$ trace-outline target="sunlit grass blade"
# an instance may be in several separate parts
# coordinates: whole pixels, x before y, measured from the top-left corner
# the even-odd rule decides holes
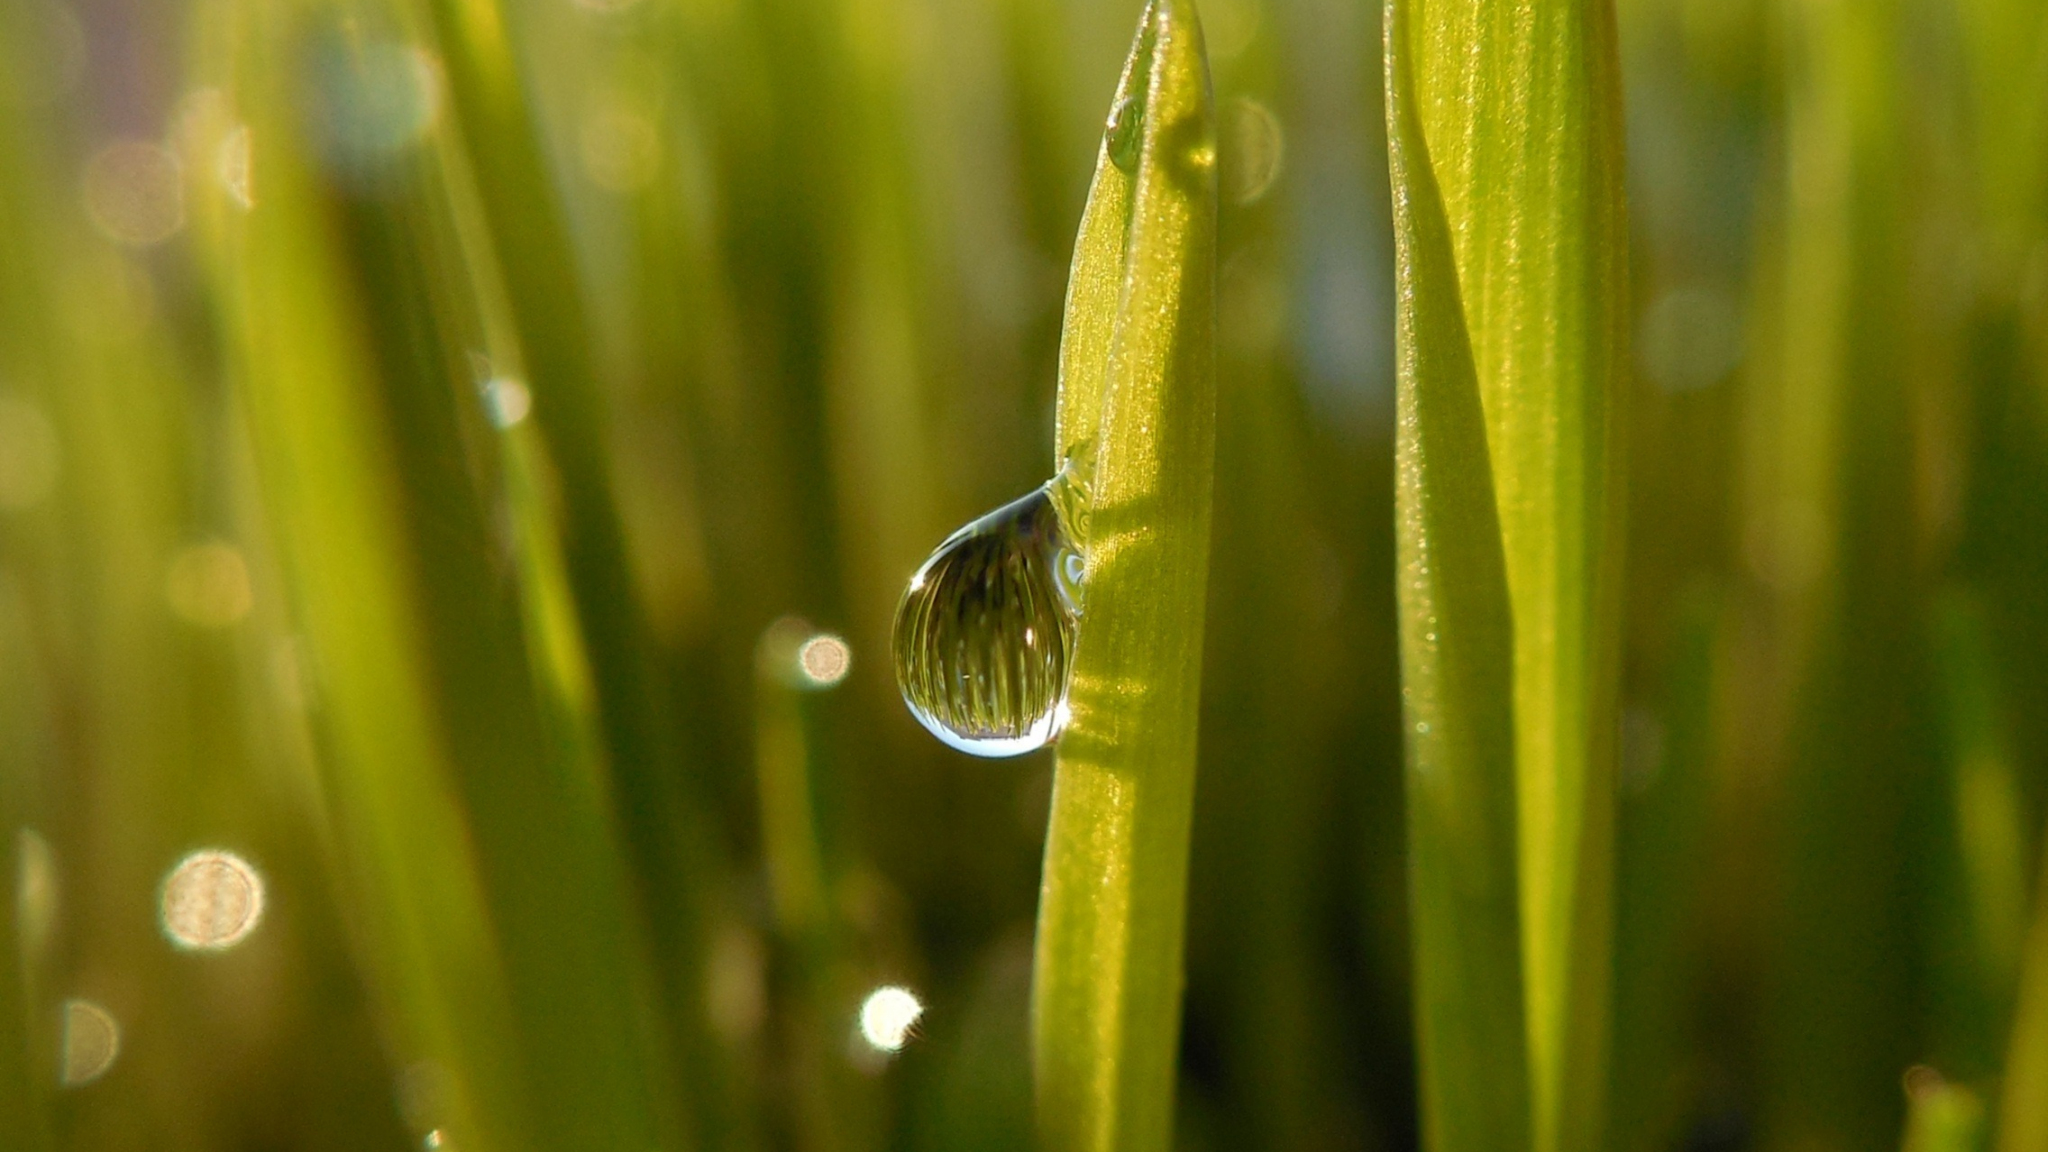
[[[340,285],[348,279],[325,233],[319,178],[297,140],[296,93],[272,73],[250,68],[234,90],[254,110],[250,134],[263,141],[264,215],[224,231],[221,256],[230,338],[246,390],[251,431],[304,639],[318,653],[327,775],[324,791],[337,823],[346,893],[370,938],[364,959],[404,1059],[431,1061],[438,1072],[436,1121],[483,1150],[526,1148],[524,1093],[507,1058],[516,1048],[505,976],[495,957],[477,862],[467,849],[460,808],[431,716],[429,673],[415,639],[419,625],[398,512],[400,500],[374,399],[364,384],[375,372],[359,353],[362,316]],[[275,11],[266,17],[223,21],[233,39],[251,38],[266,51],[293,40],[301,15]]]
[[[1420,1090],[1425,1146],[1435,1152],[1527,1149],[1530,1145],[1529,1090],[1516,847],[1512,614],[1483,411],[1449,228],[1417,101],[1410,5],[1394,0],[1386,8],[1388,136],[1396,245],[1397,353],[1396,541],[1405,727],[1408,860]]]
[[[1749,558],[1767,594],[1771,668],[1762,694],[1765,766],[1780,814],[1773,834],[1762,1012],[1763,1124],[1769,1147],[1860,1148],[1897,1139],[1902,1101],[1894,1086],[1903,1066],[1919,1055],[1914,1021],[1904,1012],[1869,1007],[1906,1003],[1916,985],[1914,942],[1921,822],[1937,820],[1913,795],[1934,755],[1918,526],[1913,517],[1915,417],[1908,358],[1921,316],[1904,290],[1912,194],[1900,146],[1911,119],[1892,84],[1908,24],[1901,4],[1871,3],[1783,8],[1786,120],[1779,250],[1766,272],[1774,330],[1751,404]]]
[[[35,746],[32,640],[16,571],[0,569],[0,1130],[18,1137],[24,1152],[43,1152],[50,1147],[49,1103],[56,1077],[51,1058],[55,1045],[57,1018],[37,976],[44,949],[35,921],[48,919],[54,893],[35,891],[37,870],[47,864],[47,845],[32,828],[37,818],[36,794],[43,782],[29,751]],[[36,319],[27,271],[46,266],[38,251],[45,237],[34,181],[45,169],[27,107],[0,105],[0,259],[17,272],[0,285],[0,363],[15,374],[40,368],[42,338],[30,329]],[[0,67],[12,73],[28,72],[26,55],[40,48],[19,7],[0,12]],[[9,569],[21,560],[20,524],[0,525],[0,552],[8,553]],[[5,399],[19,411],[30,411],[11,387]],[[11,452],[21,453],[19,434]]]
[[[1062,348],[1057,444],[1086,481],[1088,505],[1076,526],[1087,556],[1086,599],[1069,700],[1072,718],[1060,742],[1042,883],[1033,994],[1034,1060],[1041,1146],[1048,1152],[1161,1152],[1170,1142],[1208,552],[1215,404],[1213,374],[1215,184],[1213,115],[1200,27],[1187,0],[1155,0],[1142,17],[1098,161],[1072,264]]]
[[[2048,1152],[2048,877],[2036,876],[2033,919],[2027,935],[2013,1015],[2013,1029],[2004,1064],[1996,1121],[1998,1152]],[[2048,874],[2048,856],[2043,857],[2042,872]]]
[[[1620,611],[1620,403],[1627,371],[1627,248],[1619,69],[1613,8],[1607,0],[1483,5],[1421,0],[1389,48],[1412,68],[1415,116],[1441,198],[1485,421],[1512,613],[1518,867],[1533,1144],[1545,1152],[1591,1146],[1602,1128],[1611,926],[1613,793]]]
[[[42,1152],[50,1146],[49,1100],[56,1078],[50,1060],[56,1025],[55,1013],[47,1011],[35,970],[43,952],[34,921],[48,918],[50,893],[34,890],[38,868],[47,868],[47,848],[29,828],[31,773],[18,752],[29,745],[23,706],[29,696],[23,681],[27,636],[16,596],[0,604],[0,652],[10,657],[0,678],[0,697],[7,701],[0,722],[0,818],[0,916],[0,1129],[19,1141],[22,1152]]]
[[[698,1059],[713,1058],[701,997],[708,877],[717,857],[704,842],[697,783],[680,770],[677,735],[664,724],[645,615],[630,569],[607,454],[605,407],[594,360],[593,341],[568,229],[543,150],[518,52],[519,21],[496,0],[412,0],[437,31],[453,109],[473,178],[480,221],[502,279],[506,307],[517,330],[535,415],[560,497],[559,548],[588,662],[613,814],[632,863],[631,881],[659,952],[664,1022],[679,1051]],[[684,1076],[672,1086],[682,1101],[698,1096],[704,1081]],[[717,1112],[719,1107],[701,1101],[683,1106],[692,1113]]]
[[[239,129],[257,190],[212,188],[207,213],[234,371],[307,659],[328,796],[361,955],[410,1088],[409,1121],[476,1149],[672,1147],[676,1139],[664,1052],[648,1013],[652,990],[587,714],[591,692],[539,489],[537,447],[520,439],[527,395],[460,159],[429,114],[399,132],[368,117],[435,106],[434,80],[402,9],[367,3],[294,5],[253,14],[211,8],[213,30],[235,47],[231,99],[250,119]],[[494,508],[501,492],[514,529],[510,555],[501,552]],[[311,59],[315,83],[280,63]],[[499,480],[476,465],[503,460]]]
[[[1931,955],[1933,1056],[1948,1075],[1973,1083],[1989,1083],[2000,1066],[2025,939],[2029,885],[2029,814],[2005,716],[2006,711],[1979,601],[1960,590],[1950,590],[1935,603],[1933,646],[1943,722],[1941,789],[1931,806],[1944,820],[1929,836],[1939,847],[1930,862],[1925,917]]]

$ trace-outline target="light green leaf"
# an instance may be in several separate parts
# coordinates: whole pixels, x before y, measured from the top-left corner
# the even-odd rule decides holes
[[[1215,404],[1213,370],[1215,204],[1213,111],[1200,27],[1187,0],[1154,0],[1145,13],[1119,86],[1074,255],[1061,353],[1058,444],[1087,490],[1086,508],[1070,510],[1088,562],[1086,599],[1069,700],[1072,715],[1059,749],[1041,898],[1034,986],[1034,1042],[1040,1134],[1046,1152],[1156,1152],[1170,1140],[1209,537]]]
[[[1422,165],[1441,197],[1452,269],[1431,269],[1432,281],[1454,277],[1481,402],[1513,625],[1513,743],[1521,944],[1533,1146],[1544,1152],[1593,1146],[1601,1129],[1610,968],[1614,744],[1620,612],[1618,410],[1626,368],[1627,279],[1620,84],[1613,11],[1607,0],[1476,5],[1448,0],[1395,0],[1389,47],[1397,77],[1412,83],[1407,176],[1396,181],[1412,231]],[[1469,445],[1442,466],[1473,467]],[[1403,312],[1442,304],[1403,296]]]
[[[417,64],[431,39],[409,5],[371,0],[321,0],[254,11],[215,5],[201,26],[221,37],[235,63],[223,87],[240,115],[255,196],[210,194],[200,209],[224,310],[226,350],[291,601],[320,747],[321,780],[358,953],[403,1080],[409,1122],[473,1151],[672,1147],[678,1143],[665,1040],[654,1021],[654,981],[611,819],[589,667],[550,501],[545,450],[525,418],[520,343],[505,315],[462,151],[430,116],[407,133],[364,130],[365,109],[432,106],[434,74]]]
[[[1397,274],[1397,594],[1400,602],[1411,920],[1414,935],[1415,1007],[1425,1144],[1435,1152],[1527,1149],[1530,1140],[1515,846],[1512,618],[1482,410],[1448,227],[1417,110],[1407,35],[1409,9],[1396,1],[1388,12],[1387,103]]]

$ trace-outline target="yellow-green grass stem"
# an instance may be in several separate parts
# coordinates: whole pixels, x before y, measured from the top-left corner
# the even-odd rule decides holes
[[[677,734],[661,718],[662,690],[650,650],[646,615],[633,579],[611,475],[604,397],[593,350],[595,345],[564,212],[545,156],[517,40],[522,24],[497,0],[410,0],[437,33],[452,109],[474,183],[479,222],[502,276],[505,305],[515,326],[533,400],[533,414],[559,496],[559,548],[587,658],[614,815],[632,865],[630,879],[660,955],[665,1022],[679,1051],[694,1059],[715,1059],[700,996],[705,923],[710,914],[705,880],[717,859],[706,843],[696,781],[680,768]],[[717,1111],[689,1076],[674,1085],[691,1112]]]
[[[353,113],[370,88],[421,75],[382,68],[428,36],[403,5],[364,2],[282,5],[257,13],[215,7],[203,25],[233,47],[225,90],[247,121],[259,202],[212,193],[201,212],[225,305],[226,345],[311,677],[323,783],[358,951],[391,1045],[422,1101],[412,1121],[457,1146],[482,1150],[677,1145],[663,1042],[650,1023],[651,975],[627,892],[588,719],[589,689],[531,445],[500,406],[498,441],[478,402],[477,355],[517,375],[517,358],[478,229],[462,154],[434,124],[410,140],[306,139],[303,100],[330,116]],[[499,560],[489,510],[502,500],[516,525],[516,557]],[[314,87],[274,64],[310,53],[321,65]],[[469,462],[497,458],[504,466],[495,481]]]
[[[1422,150],[1410,152],[1409,164],[1427,162],[1438,193],[1482,407],[1511,610],[1517,866],[1533,1148],[1546,1152],[1593,1146],[1600,1138],[1605,1083],[1612,920],[1613,794],[1620,620],[1620,403],[1627,372],[1628,287],[1620,81],[1614,12],[1609,0],[1478,5],[1449,0],[1399,2],[1389,52],[1410,76]]]
[[[1405,787],[1420,1103],[1425,1146],[1435,1152],[1528,1149],[1530,1119],[1516,850],[1512,616],[1481,401],[1444,208],[1419,115],[1409,37],[1410,7],[1397,1],[1387,6],[1387,116],[1396,252],[1396,536],[1406,756]]]
[[[1188,0],[1156,0],[1147,8],[1125,68],[1076,245],[1062,339],[1057,444],[1086,482],[1087,506],[1076,526],[1088,564],[1083,621],[1072,674],[1071,718],[1059,746],[1040,902],[1033,995],[1033,1047],[1041,1147],[1048,1152],[1157,1152],[1169,1147],[1179,1019],[1189,834],[1192,810],[1210,519],[1215,404],[1213,373],[1215,191],[1213,115],[1201,31]]]

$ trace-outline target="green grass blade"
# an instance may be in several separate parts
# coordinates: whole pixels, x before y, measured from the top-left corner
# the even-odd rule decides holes
[[[1074,258],[1062,346],[1058,442],[1063,452],[1092,442],[1088,509],[1081,528],[1088,561],[1085,619],[1072,677],[1071,719],[1059,747],[1041,894],[1033,1000],[1034,1056],[1041,1142],[1047,1152],[1160,1152],[1170,1140],[1209,537],[1215,407],[1213,369],[1215,203],[1213,114],[1200,27],[1187,0],[1155,0],[1144,15],[1119,88],[1124,127],[1106,136]]]
[[[1614,15],[1609,0],[1481,5],[1421,0],[1394,51],[1412,57],[1416,110],[1444,208],[1484,411],[1515,631],[1514,672],[1519,870],[1534,1147],[1547,1151],[1593,1146],[1601,1128],[1610,966],[1614,744],[1620,600],[1619,404],[1626,376],[1627,252],[1620,86]]]
[[[2014,1014],[2013,1033],[2006,1057],[1999,1102],[1997,1152],[2048,1152],[2048,879],[2037,878],[2034,917],[2027,939]],[[2048,872],[2048,856],[2044,856],[2043,872]]]
[[[1934,601],[1932,645],[1943,714],[1942,789],[1931,808],[1944,819],[1929,837],[1938,845],[1929,866],[1930,897],[1924,917],[1930,946],[1933,1054],[1947,1074],[1974,1084],[1992,1079],[1999,1066],[2026,936],[2029,842],[2022,779],[2005,718],[2006,709],[1981,602],[1970,592],[1951,588]]]
[[[1919,1020],[1899,1008],[1924,990],[1915,905],[1925,898],[1928,829],[1941,818],[1927,797],[1936,750],[1921,561],[1926,545],[1913,517],[1920,398],[1914,351],[1928,335],[1925,304],[1906,291],[1914,258],[1907,225],[1920,199],[1902,148],[1917,114],[1891,83],[1914,23],[1903,4],[1791,5],[1780,12],[1786,63],[1782,248],[1772,257],[1772,339],[1750,416],[1754,521],[1745,528],[1748,554],[1767,591],[1771,654],[1759,715],[1777,825],[1772,834],[1760,1028],[1763,1145],[1772,1148],[1860,1149],[1895,1140],[1903,1117],[1894,1079],[1924,1049]]]
[[[504,296],[532,391],[534,413],[560,501],[559,550],[588,664],[613,813],[632,866],[630,878],[659,955],[664,1022],[679,1052],[709,1057],[715,1049],[702,1008],[701,981],[708,902],[705,879],[715,868],[692,780],[679,770],[677,737],[659,715],[663,694],[648,641],[649,629],[632,576],[607,456],[606,417],[575,255],[530,104],[517,38],[522,26],[498,0],[409,0],[435,27],[487,245],[502,276]],[[718,1105],[699,1099],[701,1080],[682,1076],[671,1093],[693,1114],[716,1113]]]
[[[845,914],[843,869],[835,868],[825,838],[815,703],[831,687],[811,678],[801,667],[801,646],[814,637],[807,623],[787,616],[765,629],[757,651],[755,678],[755,743],[762,843],[772,912],[788,982],[783,1038],[789,1049],[787,1130],[793,1146],[803,1152],[858,1152],[878,1148],[879,1088],[848,1056],[861,989],[851,947],[855,933]]]
[[[1696,935],[1706,887],[1699,862],[1709,849],[1715,768],[1722,753],[1716,715],[1722,704],[1727,622],[1726,597],[1717,581],[1698,579],[1677,589],[1653,710],[1630,716],[1621,773],[1617,844],[1616,955],[1611,1121],[1605,1146],[1618,1152],[1657,1152],[1680,1144],[1690,1108],[1699,1030],[1689,1011],[1701,972]]]
[[[49,1060],[56,1016],[45,1002],[36,977],[41,951],[32,923],[39,911],[27,880],[45,850],[29,830],[37,815],[35,797],[41,775],[31,755],[34,655],[15,569],[23,552],[16,524],[0,525],[0,552],[8,562],[0,571],[0,720],[0,1127],[27,1152],[42,1152],[51,1146],[50,1098],[56,1079]],[[0,105],[0,261],[18,271],[0,286],[0,364],[9,375],[25,375],[41,363],[31,271],[49,267],[41,250],[50,231],[35,192],[46,167],[29,108]],[[22,73],[37,45],[22,7],[0,11],[0,68]],[[9,393],[22,386],[18,380],[0,380]]]
[[[265,504],[312,669],[327,789],[359,948],[397,1057],[421,1086],[413,1123],[473,1149],[667,1148],[676,1142],[663,1047],[650,1020],[651,979],[612,827],[591,723],[588,678],[538,480],[538,445],[517,427],[495,442],[476,401],[475,357],[517,376],[517,354],[499,310],[459,153],[429,118],[409,137],[346,135],[378,97],[431,103],[432,72],[415,64],[420,28],[391,6],[354,3],[287,6],[255,15],[214,10],[239,48],[232,98],[246,111],[256,193],[234,209],[216,190],[209,203],[231,363],[246,408]],[[311,60],[314,84],[276,62]],[[496,524],[501,499],[513,531],[504,548]]]
[[[55,1017],[42,1002],[36,970],[41,949],[33,921],[46,911],[35,898],[29,880],[48,853],[28,829],[31,810],[29,791],[35,775],[18,751],[28,746],[23,704],[30,698],[22,675],[29,665],[26,631],[16,596],[0,604],[0,652],[6,656],[5,672],[0,674],[0,750],[0,855],[0,987],[0,1131],[8,1132],[24,1152],[41,1152],[50,1147],[49,1098],[56,1078],[47,1060]]]
[[[1407,754],[1406,793],[1416,1023],[1425,1146],[1435,1152],[1527,1149],[1530,1140],[1519,900],[1516,883],[1513,662],[1514,635],[1479,385],[1472,357],[1451,237],[1416,102],[1409,4],[1394,0],[1387,7],[1387,115],[1396,248],[1397,306],[1397,561]]]
[[[298,93],[272,70],[249,68],[234,89],[251,111],[250,136],[262,142],[263,213],[225,227],[219,254],[232,367],[243,384],[251,435],[303,639],[319,656],[325,794],[336,821],[344,891],[374,943],[364,949],[367,973],[401,1058],[436,1067],[434,1120],[480,1150],[526,1149],[524,1094],[506,1057],[516,1050],[506,977],[494,954],[481,880],[431,715],[428,672],[415,640],[419,611],[405,566],[398,494],[375,406],[362,382],[375,374],[359,353],[361,317],[335,285],[347,282],[326,226],[314,161],[296,142]],[[254,57],[281,51],[301,19],[288,11],[231,21]]]

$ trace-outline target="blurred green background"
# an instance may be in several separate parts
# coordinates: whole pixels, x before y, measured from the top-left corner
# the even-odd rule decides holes
[[[0,831],[17,897],[0,902],[0,1139],[6,1150],[1028,1149],[1027,995],[1051,757],[971,761],[925,735],[896,696],[886,640],[902,582],[947,531],[1046,479],[1064,269],[1137,0],[7,0],[0,4]],[[2034,0],[1622,0],[1636,304],[1611,1144],[1616,1150],[1896,1147],[1915,1064],[1986,1106],[2048,1056],[2048,934],[2027,950],[2048,774],[2048,6]],[[1186,1149],[1409,1149],[1417,1140],[1407,1003],[1391,532],[1392,309],[1377,5],[1364,0],[1207,0],[1220,151],[1217,489],[1177,1140]],[[262,913],[246,936],[179,948],[176,865],[201,848],[230,851],[261,879]],[[862,1000],[883,984],[913,989],[925,1013],[898,1054],[861,1038]],[[2048,1147],[2048,1100],[2006,1099],[2002,1148]],[[254,909],[226,903],[208,887],[202,929],[248,928]]]

